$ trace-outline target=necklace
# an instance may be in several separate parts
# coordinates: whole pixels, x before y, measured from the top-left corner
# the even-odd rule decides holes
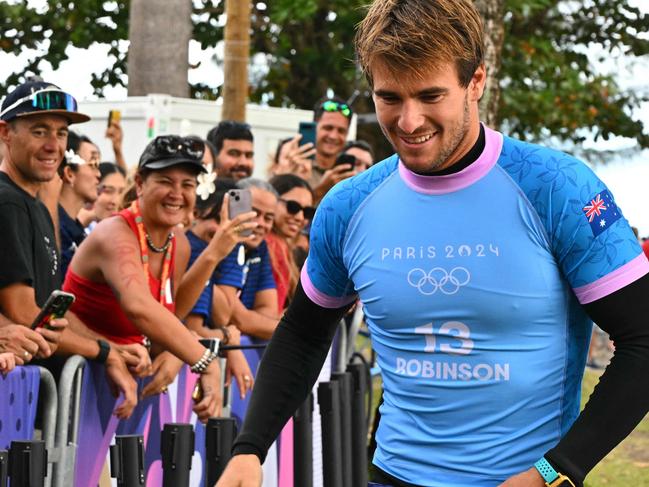
[[[136,199],[131,205],[129,209],[134,216],[138,232],[139,241],[140,245],[141,259],[145,276],[149,279],[148,244],[147,239],[148,235],[145,229],[138,202]],[[172,244],[174,241],[173,234],[170,234],[167,241],[160,252],[165,252],[162,270],[160,280],[160,287],[159,302],[164,305],[166,294],[166,282],[169,276],[170,270],[171,258],[174,246]]]
[[[157,247],[153,242],[149,234],[145,232],[145,236],[149,249],[156,253],[163,253],[170,247],[173,236],[173,233],[169,233],[165,242],[161,247]]]

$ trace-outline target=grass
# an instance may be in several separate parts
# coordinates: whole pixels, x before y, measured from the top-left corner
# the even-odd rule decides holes
[[[586,479],[585,487],[620,487],[624,486],[643,487],[649,486],[649,414],[643,420],[633,432],[600,462],[591,472]],[[587,369],[584,378],[582,386],[582,406],[591,393],[598,380],[599,372]]]

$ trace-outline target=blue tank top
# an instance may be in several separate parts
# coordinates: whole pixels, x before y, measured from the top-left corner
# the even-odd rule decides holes
[[[528,468],[561,439],[578,415],[581,383],[592,325],[580,304],[592,302],[629,284],[649,271],[649,264],[609,191],[585,164],[563,153],[518,141],[486,128],[485,148],[477,161],[458,173],[444,176],[420,176],[409,171],[395,155],[332,189],[322,202],[312,225],[310,253],[302,272],[302,285],[310,299],[323,307],[339,307],[360,296],[382,373],[384,394],[374,463],[394,477],[425,487],[493,486]]]

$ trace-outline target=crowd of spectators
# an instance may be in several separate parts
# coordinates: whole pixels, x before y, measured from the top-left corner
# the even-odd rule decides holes
[[[270,339],[294,292],[309,248],[309,228],[317,203],[336,183],[370,167],[373,162],[372,148],[364,141],[347,141],[353,110],[340,98],[324,98],[315,105],[316,143],[301,144],[299,135],[280,141],[264,179],[254,167],[253,129],[243,122],[224,120],[202,137],[157,136],[146,147],[139,161],[125,161],[121,147],[129,141],[118,121],[112,121],[105,134],[112,142],[114,162],[104,161],[97,145],[88,137],[69,128],[90,118],[78,112],[74,98],[50,83],[29,80],[5,97],[0,118],[0,224],[5,232],[0,251],[3,271],[0,280],[0,371],[6,373],[17,365],[38,362],[57,374],[65,358],[73,353],[105,365],[107,378],[124,397],[114,413],[127,418],[139,399],[135,377],[150,377],[139,397],[166,392],[185,362],[200,376],[201,391],[193,408],[202,421],[218,413],[222,400],[219,390],[221,372],[214,358],[197,338],[214,338],[227,345],[244,345],[244,349],[226,351],[226,385],[233,385],[233,415],[242,420],[264,344]],[[52,292],[61,289],[76,296],[66,315],[34,330],[30,325]],[[232,190],[249,191],[251,210],[230,218],[229,205]]]

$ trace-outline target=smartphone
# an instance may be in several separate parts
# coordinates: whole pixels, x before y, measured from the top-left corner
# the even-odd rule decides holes
[[[356,158],[355,156],[350,154],[343,153],[338,156],[336,160],[335,159],[334,167],[340,165],[347,164],[352,165],[352,170],[356,163]]]
[[[121,120],[121,111],[117,110],[110,110],[109,112],[107,124],[108,127],[111,127],[112,123],[115,122],[119,123]]]
[[[36,329],[44,326],[47,327],[51,319],[62,318],[75,300],[75,296],[73,294],[57,290],[56,290],[51,293],[42,309],[31,325],[31,329]]]
[[[299,143],[301,145],[311,142],[315,148],[316,138],[316,122],[299,122],[299,132],[302,136],[302,137]],[[316,155],[313,155],[309,158],[314,159]]]
[[[240,214],[252,211],[252,197],[249,189],[233,189],[228,192],[229,196],[229,207],[228,209],[229,219],[232,219]],[[252,228],[241,232],[241,235],[248,236],[252,234]]]

